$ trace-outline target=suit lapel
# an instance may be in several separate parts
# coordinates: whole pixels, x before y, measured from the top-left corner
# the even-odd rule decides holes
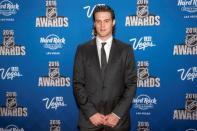
[[[97,71],[100,77],[102,75],[100,74],[101,72],[99,59],[98,54],[96,42],[96,39],[93,39],[91,43],[91,51],[90,49],[91,53],[90,57],[93,57],[92,61],[93,59],[93,64],[94,64]]]
[[[110,51],[109,58],[106,70],[107,73],[107,68],[108,70],[115,59],[116,61],[117,55],[119,55],[118,52],[118,46],[115,39],[113,39],[112,44]]]

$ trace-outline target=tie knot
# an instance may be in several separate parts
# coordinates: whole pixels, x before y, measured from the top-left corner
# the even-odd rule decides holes
[[[103,42],[101,43],[102,45],[103,48],[106,44],[106,42]]]

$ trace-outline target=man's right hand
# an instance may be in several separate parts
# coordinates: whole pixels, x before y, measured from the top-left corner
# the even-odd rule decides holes
[[[102,125],[105,123],[105,116],[104,115],[99,113],[96,113],[89,118],[89,119],[93,125],[97,126]]]

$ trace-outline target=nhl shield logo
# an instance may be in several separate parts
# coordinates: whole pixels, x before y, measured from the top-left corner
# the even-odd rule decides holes
[[[142,69],[142,67],[138,69],[138,78],[142,80],[144,80],[148,78],[149,76],[148,68],[144,68],[144,66]]]
[[[197,100],[191,99],[187,99],[186,102],[185,108],[188,112],[192,112],[197,111]]]
[[[60,77],[59,68],[49,68],[49,76],[51,79],[55,79]]]
[[[7,47],[5,48],[10,48],[14,47],[14,37],[10,36],[4,36],[3,46]]]
[[[16,98],[14,97],[8,97],[6,103],[6,107],[9,109],[13,109],[17,107],[17,105]]]
[[[140,127],[139,126],[138,131],[148,131],[150,130],[146,127]]]
[[[46,17],[50,19],[53,19],[57,17],[57,11],[56,7],[47,7],[46,10]]]
[[[186,37],[185,44],[189,47],[193,47],[197,45],[197,34],[187,34]]]
[[[148,16],[149,14],[148,10],[148,6],[146,5],[141,5],[137,7],[137,16],[143,18]]]
[[[51,125],[50,130],[51,131],[60,131],[60,129],[59,125]]]

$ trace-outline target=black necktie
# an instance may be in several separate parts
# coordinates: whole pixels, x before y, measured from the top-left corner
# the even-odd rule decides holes
[[[102,42],[104,43],[100,43],[102,44],[101,53],[101,69],[104,70],[107,64],[106,53],[104,47],[106,44],[106,42]]]

